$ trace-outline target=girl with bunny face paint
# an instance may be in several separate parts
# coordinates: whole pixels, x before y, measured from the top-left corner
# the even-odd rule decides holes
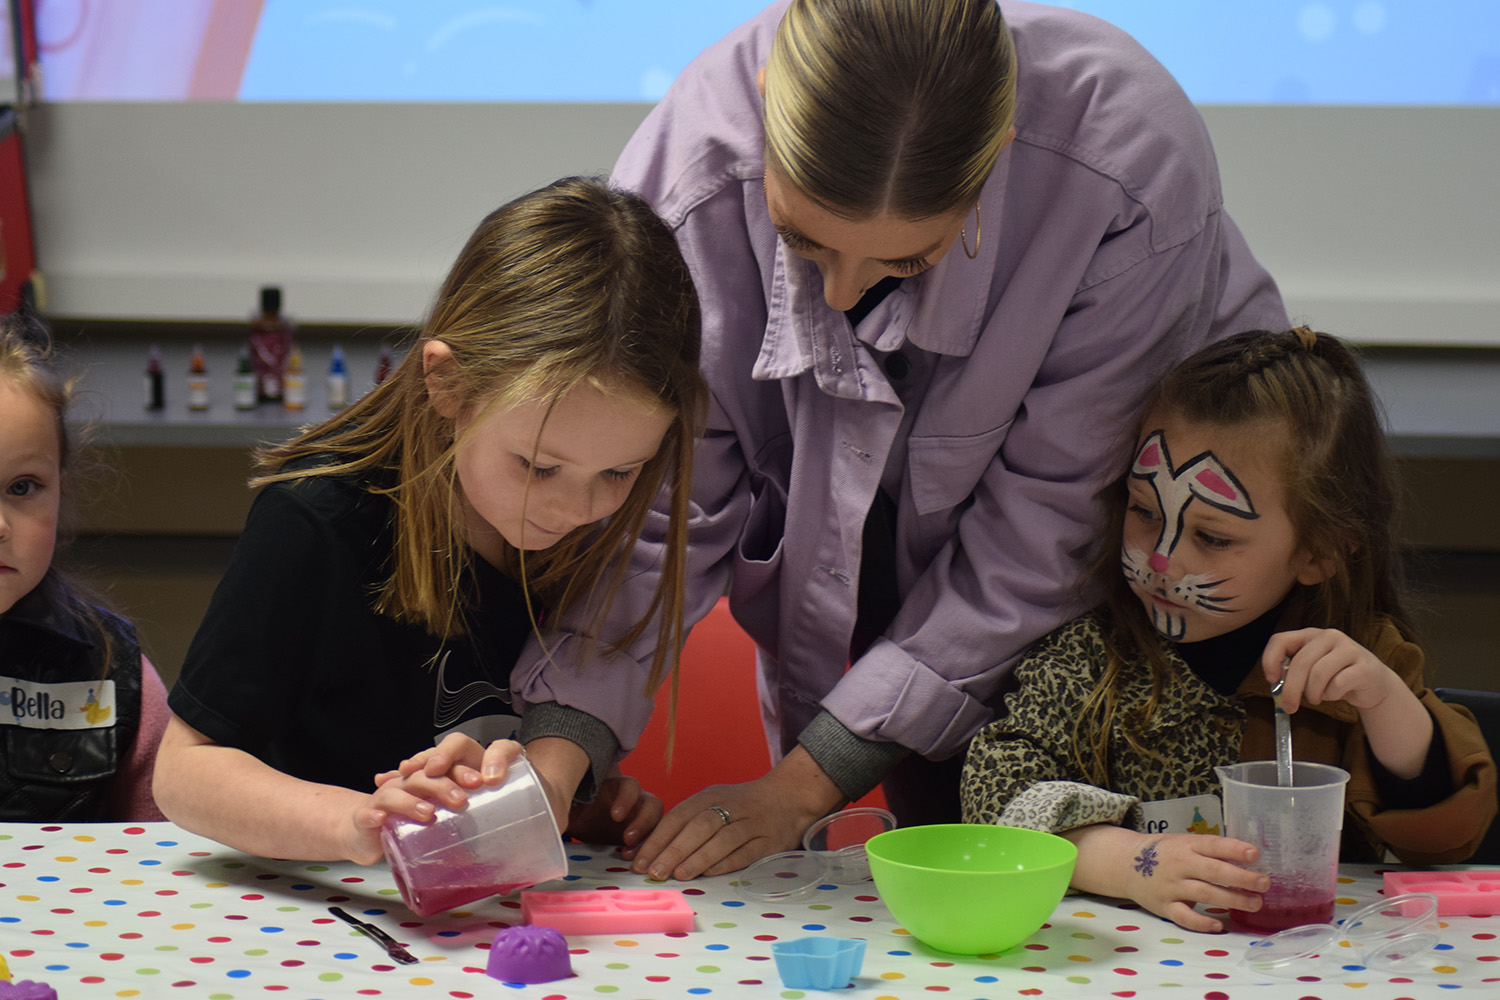
[[[1241,428],[1196,425],[1177,414],[1149,417],[1130,473],[1121,562],[1126,578],[1159,632],[1170,640],[1195,642],[1224,634],[1254,620],[1280,603],[1297,583],[1312,585],[1322,581],[1320,567],[1300,545],[1285,506],[1278,458],[1281,449],[1264,443],[1276,437]],[[1173,456],[1192,456],[1177,464]]]
[[[1423,655],[1403,611],[1398,545],[1391,527],[1395,493],[1376,403],[1354,353],[1332,336],[1301,329],[1242,333],[1202,348],[1162,378],[1122,451],[1120,474],[1102,495],[1109,521],[1088,580],[1103,602],[1032,646],[1016,670],[1005,717],[980,730],[966,756],[962,792],[965,821],[1047,829],[1079,847],[1071,885],[1086,892],[1127,898],[1191,931],[1222,931],[1221,907],[1256,912],[1270,883],[1254,869],[1258,848],[1224,835],[1215,766],[1274,757],[1271,685],[1279,681],[1296,760],[1336,765],[1349,772],[1342,860],[1380,860],[1389,851],[1407,864],[1453,863],[1470,855],[1494,816],[1495,763],[1471,714],[1439,700],[1423,681]]]

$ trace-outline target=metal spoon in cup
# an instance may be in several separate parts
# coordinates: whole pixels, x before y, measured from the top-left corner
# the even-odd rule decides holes
[[[1278,786],[1289,787],[1293,785],[1292,766],[1292,748],[1289,717],[1280,704],[1280,696],[1290,661],[1289,657],[1282,663],[1283,676],[1270,688],[1273,701]]]

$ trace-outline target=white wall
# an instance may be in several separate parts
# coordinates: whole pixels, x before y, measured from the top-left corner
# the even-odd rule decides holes
[[[61,317],[241,319],[255,308],[260,283],[283,284],[286,310],[301,322],[417,322],[465,239],[483,216],[504,201],[565,174],[607,172],[649,105],[123,103],[44,104],[31,110],[25,138],[39,263],[46,282],[48,311]]]
[[[480,216],[502,201],[566,173],[606,173],[648,105],[70,103],[32,109],[26,135],[39,260],[47,282],[47,307],[54,315],[83,318],[239,319],[253,309],[259,283],[282,283],[288,310],[302,322],[407,323],[418,320],[445,269]],[[1227,203],[1258,255],[1279,279],[1295,319],[1368,343],[1500,344],[1500,108],[1211,107],[1203,110],[1218,147]]]
[[[1228,207],[1256,252],[1280,283],[1293,319],[1357,340],[1380,343],[1500,344],[1500,108],[1212,107],[1202,109],[1216,144]]]

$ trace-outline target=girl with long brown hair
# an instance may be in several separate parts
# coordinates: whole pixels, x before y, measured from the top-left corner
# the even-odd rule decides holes
[[[458,255],[413,349],[391,378],[349,409],[260,456],[260,494],[171,695],[174,716],[157,766],[156,795],[173,821],[246,851],[281,857],[380,860],[379,828],[389,814],[429,819],[435,803],[454,806],[482,781],[498,781],[522,742],[551,796],[560,827],[600,819],[612,836],[645,835],[661,804],[612,772],[618,746],[607,725],[565,703],[535,699],[523,708],[510,697],[510,672],[525,641],[571,608],[609,608],[624,561],[658,497],[666,509],[661,585],[630,609],[636,635],[649,625],[665,637],[647,675],[607,675],[603,685],[653,688],[674,668],[681,636],[683,550],[692,452],[704,404],[696,294],[671,233],[639,197],[574,177],[521,197],[487,216]],[[436,744],[467,761],[436,774],[396,775],[395,767]],[[570,811],[576,790],[595,803]]]

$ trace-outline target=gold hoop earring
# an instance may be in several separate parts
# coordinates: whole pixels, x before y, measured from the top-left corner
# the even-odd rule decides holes
[[[976,240],[972,253],[970,250],[966,238],[966,226],[961,229],[961,242],[965,253],[969,260],[973,260],[977,258],[982,238],[982,218],[980,214],[980,206],[976,203],[975,209],[976,217]]]

